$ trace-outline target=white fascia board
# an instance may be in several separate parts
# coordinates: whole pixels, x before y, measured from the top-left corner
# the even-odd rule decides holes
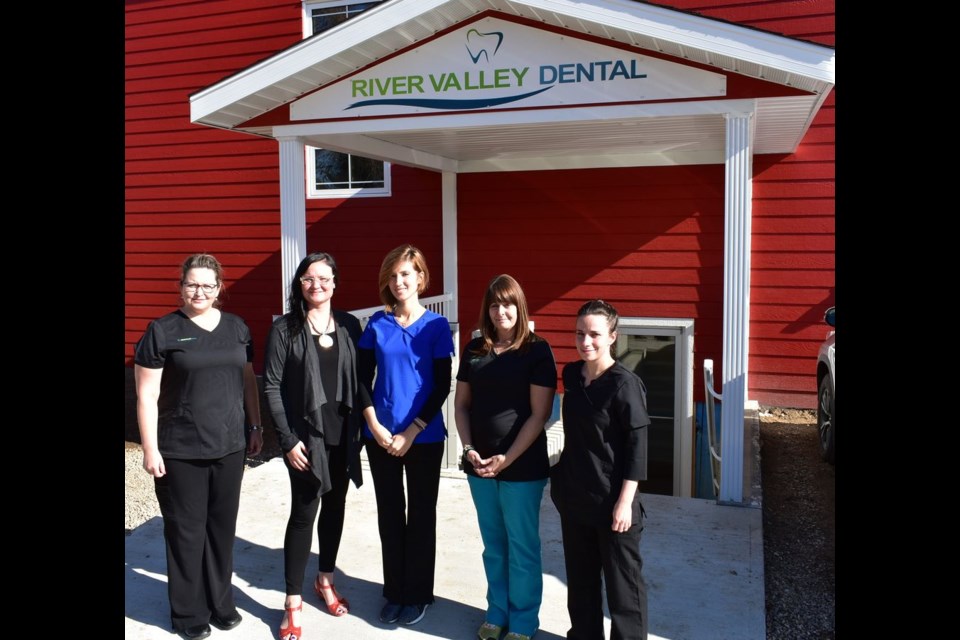
[[[590,122],[672,116],[739,114],[752,113],[755,107],[754,99],[733,99],[701,101],[585,107],[562,109],[520,110],[508,112],[485,112],[461,114],[442,114],[434,116],[370,119],[354,119],[328,122],[278,126],[273,128],[276,135],[297,136],[313,136],[348,133],[362,133],[462,129],[495,126],[547,124],[577,122]]]
[[[295,135],[304,139],[305,144],[343,153],[355,154],[378,160],[422,168],[430,170],[455,172],[459,171],[457,160],[446,157],[357,134],[351,135],[328,135],[319,140],[311,140],[310,136],[291,133],[292,127],[274,127],[274,137]]]
[[[577,0],[514,0],[511,4],[564,14],[573,18],[629,31],[789,72],[834,85],[834,49],[655,6],[623,0],[607,0],[596,4]],[[191,122],[196,122],[213,113],[273,85],[280,79],[291,76],[394,28],[411,19],[447,5],[451,0],[388,1],[326,31],[321,38],[311,38],[190,96]],[[489,8],[491,4],[477,0],[460,0],[460,4],[473,4],[478,11]]]
[[[324,32],[322,37],[308,39],[291,47],[220,82],[190,96],[191,122],[196,122],[213,113],[275,84],[278,80],[294,75],[331,57],[410,20],[413,16],[428,12],[449,2],[449,0],[417,0],[413,2],[387,2],[355,16]]]
[[[619,29],[631,31],[652,37],[801,75],[835,85],[835,52],[832,48],[785,37],[657,6],[625,0],[607,0],[601,3],[592,3],[581,0],[523,0],[516,3]]]

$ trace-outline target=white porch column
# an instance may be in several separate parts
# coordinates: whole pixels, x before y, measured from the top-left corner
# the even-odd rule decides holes
[[[452,299],[450,303],[450,318],[455,321],[459,320],[458,272],[457,207],[457,174],[453,172],[442,172],[442,231],[443,253],[443,290],[452,294]]]
[[[744,437],[744,411],[747,393],[747,368],[748,364],[752,193],[752,131],[750,114],[725,114],[726,135],[724,233],[724,292],[722,333],[723,337],[721,382],[723,399],[721,407],[721,465],[719,502],[739,503],[743,501]]]
[[[287,298],[289,286],[297,267],[306,254],[305,187],[304,144],[302,139],[294,137],[282,137],[277,139],[279,144],[281,233],[282,293],[281,309],[287,313]]]
[[[444,459],[446,468],[456,469],[459,458],[460,442],[455,419],[454,402],[456,382],[455,376],[459,366],[460,333],[459,312],[457,217],[457,173],[444,170],[441,174],[442,191],[441,195],[442,217],[443,271],[443,292],[452,294],[448,309],[453,341],[455,346],[450,393],[446,402],[446,422],[448,429],[448,438],[445,445]]]

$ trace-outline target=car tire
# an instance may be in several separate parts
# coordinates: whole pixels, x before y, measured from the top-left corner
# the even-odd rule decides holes
[[[834,387],[832,377],[828,374],[821,380],[818,393],[817,428],[821,447],[821,456],[823,460],[831,464],[835,464],[835,438],[834,409],[835,405],[834,396]]]

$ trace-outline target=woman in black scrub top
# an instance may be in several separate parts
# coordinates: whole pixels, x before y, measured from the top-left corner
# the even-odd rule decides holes
[[[614,359],[613,350],[617,337],[618,313],[613,306],[601,300],[593,300],[580,307],[576,323],[576,347],[581,359],[567,364],[561,373],[564,386],[562,413],[565,436],[564,449],[556,466],[551,471],[551,495],[560,515],[568,588],[567,604],[571,622],[567,640],[602,640],[604,636],[601,575],[606,585],[607,601],[612,623],[611,640],[646,640],[648,627],[646,586],[641,575],[642,561],[639,549],[643,510],[639,497],[639,481],[646,480],[648,418],[645,388],[639,377]]]
[[[258,389],[252,365],[253,347],[249,330],[242,319],[217,308],[224,289],[222,267],[213,255],[195,254],[182,263],[179,290],[182,304],[179,309],[151,322],[136,348],[134,368],[137,392],[137,413],[143,452],[143,468],[155,478],[155,490],[163,518],[167,562],[168,592],[173,629],[189,640],[208,638],[211,624],[226,631],[242,622],[232,592],[233,550],[245,453],[255,457],[262,448]],[[245,433],[245,418],[250,420],[249,438]]]

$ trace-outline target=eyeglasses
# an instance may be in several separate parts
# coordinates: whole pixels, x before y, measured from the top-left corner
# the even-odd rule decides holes
[[[204,294],[209,295],[219,288],[221,284],[212,284],[214,285],[207,284],[187,283],[183,283],[183,287],[188,293],[193,294],[197,293],[198,288],[202,290]]]
[[[333,281],[333,277],[300,277],[299,279],[302,284],[309,286],[317,285],[326,287]]]

